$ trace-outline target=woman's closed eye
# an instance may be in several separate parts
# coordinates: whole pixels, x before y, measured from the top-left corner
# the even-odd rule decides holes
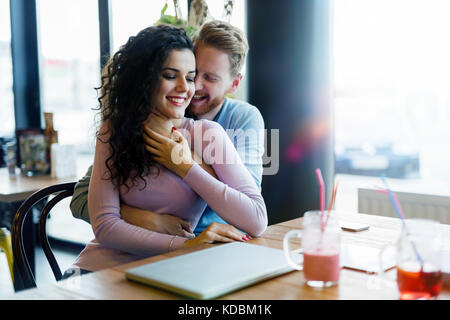
[[[176,75],[174,74],[163,74],[163,76],[165,79],[172,80],[176,79]]]
[[[163,77],[168,80],[175,80],[177,77],[177,75],[167,74],[163,74]],[[190,82],[194,82],[195,80],[195,75],[194,77],[192,76],[187,76],[186,79],[186,81]]]

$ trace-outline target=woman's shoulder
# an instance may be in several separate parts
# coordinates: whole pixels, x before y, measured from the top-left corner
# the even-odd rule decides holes
[[[109,120],[105,121],[100,122],[102,123],[97,124],[96,135],[97,140],[99,140],[104,143],[110,138],[112,131],[111,133],[112,126]]]

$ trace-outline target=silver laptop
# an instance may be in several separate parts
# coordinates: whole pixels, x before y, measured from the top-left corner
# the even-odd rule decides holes
[[[294,270],[287,263],[282,250],[240,242],[233,242],[175,257],[129,269],[126,272],[126,278],[135,281],[170,291],[190,298],[201,299],[211,299],[250,285]]]

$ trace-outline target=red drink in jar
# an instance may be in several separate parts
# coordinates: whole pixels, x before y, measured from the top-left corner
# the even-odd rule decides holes
[[[442,278],[441,271],[430,264],[425,263],[422,269],[418,261],[408,261],[410,262],[403,263],[397,267],[397,283],[400,294],[400,299],[404,300],[423,299],[427,299],[436,298],[442,290]]]

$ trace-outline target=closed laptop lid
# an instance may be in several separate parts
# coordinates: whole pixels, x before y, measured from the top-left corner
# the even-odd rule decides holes
[[[282,250],[240,242],[233,242],[198,251],[152,263],[129,269],[125,272],[127,279],[164,289],[192,298],[201,299],[209,299],[217,297],[238,289],[275,276],[295,270],[288,265]]]

